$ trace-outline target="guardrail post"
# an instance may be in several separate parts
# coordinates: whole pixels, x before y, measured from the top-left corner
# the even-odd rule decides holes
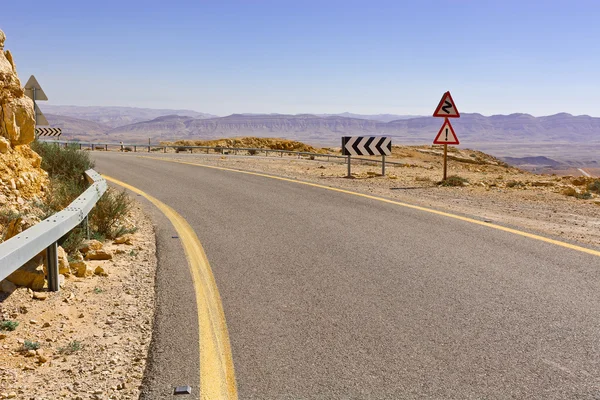
[[[385,159],[385,155],[382,155],[382,176],[385,176],[385,165],[386,167]]]
[[[106,143],[105,145],[105,151],[109,150],[108,149],[108,145]]]
[[[86,239],[89,240],[90,238],[89,220],[89,215],[85,215],[87,216],[84,219],[85,228],[86,234]]]
[[[57,242],[55,242],[47,248],[47,257],[48,289],[55,292],[59,290],[59,280],[58,259]]]
[[[152,151],[151,150],[151,146],[149,144],[148,148],[148,152]]]
[[[79,147],[79,149],[82,150],[82,145],[80,142]]]
[[[137,146],[134,146],[134,152],[136,152]]]

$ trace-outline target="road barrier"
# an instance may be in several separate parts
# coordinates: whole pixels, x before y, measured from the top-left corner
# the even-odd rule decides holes
[[[114,148],[115,147],[122,151],[129,151],[128,148],[133,150],[133,152],[137,152],[138,148],[147,149],[148,153],[154,149],[158,149],[166,153],[168,149],[173,149],[178,152],[182,151],[205,150],[207,154],[212,150],[218,153],[231,155],[232,151],[235,156],[240,152],[247,152],[251,154],[265,153],[267,157],[269,153],[278,154],[282,157],[286,154],[291,155],[296,155],[297,158],[306,157],[316,160],[317,158],[330,160],[335,158],[347,161],[350,156],[324,153],[303,152],[277,149],[255,148],[223,147],[225,146],[200,146],[178,145],[166,145],[132,144],[108,142],[89,142],[58,140],[44,140],[44,143],[53,143],[66,146],[71,145],[79,146],[80,149],[87,148],[94,150],[102,147],[106,152],[109,146]],[[370,162],[379,164],[383,162],[386,164],[402,166],[406,164],[398,162],[384,161],[380,159],[371,159],[352,157],[352,161]]]
[[[18,235],[0,244],[0,281],[18,269],[46,248],[48,259],[48,288],[52,291],[59,291],[59,283],[57,242],[72,230],[83,222],[87,225],[88,214],[107,189],[107,182],[95,171],[91,169],[85,172],[86,178],[92,185],[66,208],[24,231]]]

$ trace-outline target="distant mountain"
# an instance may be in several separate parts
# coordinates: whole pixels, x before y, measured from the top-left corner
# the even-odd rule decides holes
[[[387,135],[393,137],[393,143],[406,144],[430,144],[444,122],[441,118],[423,117],[396,119],[386,122],[373,119],[334,115],[324,116],[309,114],[292,115],[276,114],[235,114],[224,117],[211,117],[207,114],[186,110],[159,110],[116,107],[97,107],[45,106],[43,110],[49,113],[50,123],[65,127],[65,131],[82,140],[104,140],[146,143],[149,137],[153,142],[164,140],[183,139],[201,140],[241,136],[276,137],[300,141],[308,144],[332,147],[340,147],[340,137],[350,135]],[[583,160],[600,160],[600,119],[584,115],[576,116],[565,113],[541,117],[535,117],[528,114],[518,114],[485,116],[475,113],[463,113],[459,119],[453,119],[452,124],[461,143],[461,147],[468,147],[488,152],[497,156],[518,157],[545,156],[561,162]],[[86,125],[82,120],[90,119],[97,125]],[[66,115],[57,115],[49,109],[58,110]]]
[[[413,115],[406,115],[384,114],[376,114],[372,115],[366,114],[357,114],[345,112],[344,113],[334,114],[318,114],[316,115],[325,117],[334,116],[338,116],[342,117],[363,119],[372,120],[383,122],[388,122],[396,120],[405,119],[416,118],[421,116]]]
[[[537,156],[533,157],[522,157],[518,158],[512,157],[503,157],[502,160],[511,165],[518,166],[545,166],[554,168],[563,166],[565,164],[558,161],[542,156]]]
[[[151,120],[162,116],[171,115],[185,116],[195,118],[214,118],[214,115],[187,110],[154,109],[144,108],[122,107],[81,106],[58,106],[43,104],[39,105],[43,112],[56,115],[65,116],[97,122],[113,128],[134,123]]]
[[[113,128],[111,126],[88,120],[53,114],[45,113],[45,115],[49,123],[54,127],[61,128],[62,132],[61,139],[74,139],[84,137],[90,137],[99,138],[106,137],[107,133]]]
[[[234,136],[251,136],[282,137],[318,144],[339,145],[340,137],[346,135],[390,135],[398,142],[411,144],[431,142],[442,125],[442,120],[438,118],[422,117],[390,121],[386,123],[372,120],[334,116],[324,117],[309,114],[297,115],[257,115],[236,114],[225,117],[204,119],[177,116],[168,116],[116,128],[109,133],[113,136],[133,137],[154,136],[165,138],[210,138]],[[574,116],[565,113],[544,117],[535,117],[525,114],[498,115],[487,117],[480,114],[462,114],[461,118],[451,120],[460,141],[467,146],[471,143],[581,143],[600,143],[600,119],[587,116]]]
[[[154,120],[123,126],[111,131],[111,135],[141,139],[148,137],[154,137],[158,140],[176,139],[205,138],[209,139],[236,136],[282,137],[288,139],[323,145],[337,145],[342,135],[353,134],[378,133],[378,121],[339,117],[320,117],[308,114],[300,115],[282,115],[276,114],[262,115],[235,114],[226,117],[206,119],[199,119],[173,116],[158,118]]]

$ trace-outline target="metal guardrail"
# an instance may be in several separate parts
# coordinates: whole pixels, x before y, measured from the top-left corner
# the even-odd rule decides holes
[[[270,153],[278,153],[282,156],[286,154],[301,156],[309,156],[331,159],[329,158],[348,160],[348,156],[344,156],[335,154],[304,152],[276,149],[254,148],[224,147],[226,146],[200,146],[178,145],[162,145],[134,144],[107,142],[89,142],[58,140],[44,140],[45,143],[51,143],[69,145],[78,145],[80,148],[87,147],[94,150],[98,147],[104,147],[105,150],[108,150],[108,146],[117,147],[121,149],[128,148],[133,148],[133,152],[137,152],[137,148],[146,148],[149,153],[153,149],[162,149],[165,153],[167,148],[191,150],[196,149],[200,149],[208,151],[211,150],[218,151],[222,154],[227,154],[226,151],[236,153],[240,151],[255,152],[259,153],[263,152],[267,155]],[[405,165],[405,163],[393,162],[386,160],[352,157],[352,160],[365,162],[382,163],[394,165]]]
[[[12,238],[0,244],[0,281],[18,269],[46,248],[48,257],[48,288],[52,291],[59,291],[59,283],[57,242],[73,229],[87,219],[89,213],[107,189],[107,182],[95,171],[91,169],[85,172],[87,180],[91,183],[90,187],[66,208],[24,231]]]

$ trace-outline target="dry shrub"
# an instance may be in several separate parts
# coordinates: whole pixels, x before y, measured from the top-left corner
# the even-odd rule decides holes
[[[457,187],[464,186],[466,182],[468,184],[468,180],[462,177],[456,175],[452,175],[452,176],[447,177],[447,179],[442,181],[439,183],[441,186],[450,187]]]
[[[109,188],[100,199],[90,214],[90,223],[95,232],[106,238],[112,239],[129,232],[129,228],[124,224],[124,218],[130,211],[132,207],[132,201],[124,190],[120,192],[113,188]]]
[[[583,186],[589,183],[589,178],[585,177],[578,177],[574,179],[573,178],[572,184],[576,186]]]
[[[510,188],[521,187],[525,186],[523,182],[514,180],[513,180],[506,182],[506,187]]]
[[[587,186],[587,189],[591,192],[598,194],[600,194],[600,179],[596,179]]]

